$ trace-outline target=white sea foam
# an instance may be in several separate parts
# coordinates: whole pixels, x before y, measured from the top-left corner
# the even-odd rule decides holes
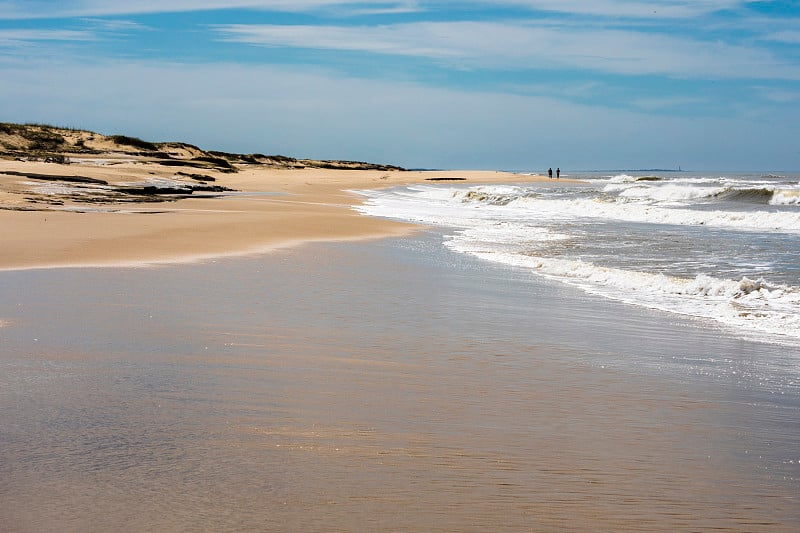
[[[682,181],[650,183],[639,182],[627,183],[609,183],[604,186],[603,192],[614,195],[626,202],[632,201],[673,206],[690,205],[699,201],[703,202],[724,201],[732,202],[739,201],[777,205],[797,205],[800,201],[800,188],[765,182],[754,182],[731,184],[726,179],[719,182],[706,180]]]
[[[796,189],[781,189],[775,191],[769,203],[772,205],[800,205],[800,188]]]
[[[649,187],[631,187],[624,190],[620,191],[619,196],[623,198],[630,198],[646,200],[651,200],[663,202],[676,202],[708,197],[723,190],[721,188],[717,189],[706,190],[701,188],[672,185],[657,188]]]
[[[545,198],[534,196],[524,192],[514,197],[501,200],[498,196],[499,192],[490,187],[482,187],[468,190],[458,190],[453,196],[463,202],[502,205],[521,210],[518,214],[542,220],[579,219],[584,218],[603,219],[643,223],[700,226],[714,227],[725,229],[760,231],[764,230],[800,233],[800,212],[777,212],[765,210],[736,211],[682,208],[654,203],[605,200],[598,198],[573,198],[567,199]],[[666,194],[688,199],[689,195],[679,189],[674,189]],[[509,212],[502,216],[515,216]],[[648,193],[652,199],[652,193]]]
[[[800,212],[778,212],[766,209],[737,210],[677,208],[669,205],[609,200],[596,197],[570,198],[544,197],[524,187],[502,186],[490,186],[450,189],[427,186],[418,186],[387,192],[364,192],[370,199],[357,209],[368,215],[400,218],[425,223],[461,227],[471,226],[476,219],[497,220],[557,221],[562,220],[601,219],[641,223],[714,227],[722,229],[800,233]],[[799,197],[791,190],[782,192],[780,202],[791,203]],[[689,196],[678,188],[668,194],[682,195],[685,200]]]
[[[608,178],[609,183],[631,183],[636,181],[636,177],[625,174],[621,174]]]
[[[543,247],[553,242],[571,239],[569,235],[555,232],[547,228],[537,227],[524,224],[509,222],[499,222],[489,226],[482,226],[478,225],[458,231],[456,235],[450,237],[452,243],[468,243],[469,252],[506,252],[512,250],[520,252],[529,252],[534,249]],[[460,251],[468,251],[462,247],[454,247]]]
[[[687,201],[713,197],[722,194],[728,189],[723,186],[698,186],[674,184],[670,184],[655,186],[641,184],[632,186],[628,185],[623,186],[611,184],[604,188],[604,192],[617,192],[620,198],[648,201],[681,204]]]
[[[484,259],[513,266],[529,268],[543,275],[578,287],[591,293],[637,305],[690,316],[711,319],[746,333],[760,332],[782,337],[800,339],[800,287],[773,285],[762,279],[752,280],[745,278],[739,280],[721,279],[706,275],[699,275],[694,278],[685,278],[599,266],[584,261],[542,257],[516,253],[476,251],[463,242],[451,241],[451,247]]]
[[[614,268],[567,256],[553,250],[569,250],[571,238],[580,244],[582,228],[587,223],[628,222],[728,228],[732,230],[800,232],[800,212],[776,212],[755,209],[731,211],[678,208],[644,202],[609,199],[579,190],[539,189],[520,186],[443,187],[416,186],[402,189],[364,192],[370,198],[357,209],[366,214],[394,218],[454,228],[446,240],[448,248],[494,262],[531,269],[539,274],[580,288],[591,293],[637,305],[717,321],[745,334],[753,334],[800,341],[800,287],[744,277],[732,279],[714,274],[716,258],[707,255],[693,267],[701,274],[690,277],[637,270],[633,265]],[[690,198],[684,186],[662,188],[662,198]],[[717,186],[715,191],[729,191],[730,186]],[[703,195],[718,194],[704,186]],[[663,262],[669,266],[671,259],[666,257]],[[633,181],[627,187],[637,187]]]

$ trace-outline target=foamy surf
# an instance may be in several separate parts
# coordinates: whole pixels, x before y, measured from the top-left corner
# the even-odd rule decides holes
[[[607,219],[629,222],[690,226],[705,226],[726,229],[761,231],[766,230],[800,233],[800,212],[789,213],[764,210],[749,211],[733,209],[700,209],[686,205],[688,200],[708,199],[720,196],[728,189],[722,187],[709,190],[688,190],[678,187],[642,190],[636,185],[623,188],[605,187],[602,192],[616,191],[616,196],[575,197],[561,199],[535,195],[528,192],[499,190],[495,187],[483,187],[453,193],[453,198],[466,203],[483,203],[494,206],[504,206],[511,205],[532,218],[547,220],[570,218]],[[681,210],[677,206],[688,206]]]
[[[800,343],[800,287],[771,284],[763,279],[721,279],[706,275],[686,278],[605,267],[583,262],[506,253],[484,252],[470,252],[480,258],[509,265],[528,268],[547,277],[576,286],[588,292],[631,304],[694,317],[715,320],[743,333],[763,332],[787,342],[795,338]]]
[[[800,247],[800,187],[794,179],[767,177],[752,178],[687,176],[678,177],[617,175],[597,178],[582,186],[560,184],[487,186],[419,186],[363,193],[369,198],[358,210],[365,214],[400,219],[449,228],[444,243],[453,250],[493,262],[525,269],[594,294],[639,306],[714,321],[736,335],[792,345],[800,344],[800,262],[795,253]]]

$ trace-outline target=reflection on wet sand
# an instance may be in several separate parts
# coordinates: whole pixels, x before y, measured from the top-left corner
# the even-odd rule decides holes
[[[553,305],[552,296],[537,294],[521,319],[517,309],[507,309],[503,284],[490,281],[470,295],[444,274],[396,258],[378,244],[357,246],[333,245],[251,260],[168,269],[10,273],[0,313],[14,322],[3,330],[0,386],[0,520],[11,531],[73,530],[498,531],[562,531],[791,530],[798,524],[793,493],[739,457],[743,433],[739,408],[721,390],[698,390],[693,384],[606,368],[587,361],[588,354],[544,339],[545,313],[537,305]]]

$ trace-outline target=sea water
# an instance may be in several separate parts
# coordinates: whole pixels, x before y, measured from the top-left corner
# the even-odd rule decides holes
[[[662,176],[658,179],[616,175],[589,175],[583,184],[556,182],[500,187],[419,186],[370,193],[365,210],[437,227],[411,237],[370,242],[317,244],[276,254],[146,269],[65,269],[0,272],[0,523],[9,531],[67,530],[490,531],[798,531],[800,467],[800,347],[790,332],[765,330],[755,315],[772,313],[787,325],[797,285],[792,199],[796,178]],[[732,324],[705,302],[756,309]],[[779,219],[771,226],[721,224],[740,220]],[[702,199],[717,179],[731,189]],[[668,292],[683,281],[710,289]],[[726,281],[738,287],[726,297]],[[650,274],[653,284],[635,284]],[[773,309],[789,307],[783,319]]]
[[[798,531],[800,470],[800,394],[787,380],[800,357],[800,348],[736,338],[687,317],[612,300],[537,274],[535,270],[488,261],[441,245],[451,227],[397,239],[352,243],[324,243],[265,255],[180,266],[133,269],[57,269],[0,272],[0,524],[8,531],[720,531]]]
[[[585,291],[638,306],[696,318],[728,335],[793,346],[800,346],[800,178],[796,175],[770,175],[731,173],[592,173],[570,175],[584,183],[551,182],[513,185],[418,185],[393,189],[361,192],[368,198],[358,209],[366,214],[446,227],[444,246],[491,262],[527,269],[539,275],[572,285]]]

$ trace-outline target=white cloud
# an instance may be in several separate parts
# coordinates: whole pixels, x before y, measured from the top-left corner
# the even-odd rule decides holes
[[[661,116],[568,103],[557,99],[426,87],[416,84],[350,78],[324,72],[305,72],[295,68],[266,66],[115,63],[101,64],[21,64],[5,67],[0,88],[0,116],[9,121],[55,123],[94,129],[104,133],[123,133],[151,140],[184,140],[207,148],[233,151],[275,153],[304,157],[356,159],[426,167],[536,168],[554,161],[570,168],[625,168],[680,164],[691,168],[781,166],[798,166],[795,141],[798,111],[782,109],[780,117],[760,116],[771,127],[760,130],[742,118],[704,119],[700,128],[696,118]]]
[[[107,16],[148,13],[178,12],[217,9],[248,8],[293,12],[308,11],[325,8],[338,7],[349,10],[352,14],[375,13],[400,13],[425,9],[429,1],[400,0],[380,2],[360,0],[136,0],[61,0],[57,2],[45,0],[0,0],[0,19],[84,16]],[[453,3],[462,6],[468,4],[487,5],[493,8],[518,7],[564,13],[609,17],[652,18],[690,18],[726,9],[732,9],[751,2],[747,0],[512,0],[467,0]]]
[[[91,32],[64,30],[44,30],[22,29],[7,29],[5,30],[0,30],[0,46],[17,46],[21,44],[42,41],[88,41],[95,40],[95,36]]]
[[[765,35],[765,39],[778,42],[790,44],[800,44],[800,31],[786,30],[788,31],[783,31],[771,33]],[[796,23],[800,23],[800,21],[796,21]]]
[[[23,19],[69,17],[87,17],[197,11],[219,9],[249,8],[291,12],[298,12],[344,5],[360,6],[364,8],[375,8],[375,2],[339,0],[135,0],[61,0],[57,2],[46,0],[0,0],[0,19]],[[398,1],[382,4],[382,9],[409,7],[411,3]]]
[[[129,32],[147,30],[152,30],[152,28],[136,22],[127,20],[115,19],[85,18],[82,20],[94,28],[105,31],[113,32],[117,33],[122,32]]]
[[[609,17],[650,18],[672,18],[676,19],[691,18],[727,9],[735,8],[748,3],[747,0],[591,0],[504,0],[499,3],[510,5],[515,5],[532,9],[563,13]]]
[[[673,97],[669,98],[642,98],[631,101],[632,105],[638,108],[649,111],[663,110],[683,106],[694,106],[704,104],[709,104],[708,100],[703,98],[687,97]]]
[[[379,4],[377,5],[370,5],[363,7],[355,7],[351,6],[347,13],[351,15],[390,15],[416,13],[424,11],[417,1],[405,1],[403,2],[391,2],[386,5]]]
[[[225,25],[216,27],[226,41],[230,41],[258,45],[358,51],[396,55],[403,55],[436,58],[455,58],[466,57],[466,50],[454,40],[461,35],[459,31],[451,36],[445,35],[441,30],[452,27],[452,24],[416,23],[412,24],[389,26],[352,27],[345,26],[275,25]],[[455,23],[463,25],[472,23]]]
[[[767,101],[779,104],[788,104],[800,101],[800,91],[787,90],[773,87],[755,87],[755,90]]]
[[[215,27],[225,40],[258,45],[355,51],[429,58],[467,68],[504,68],[517,69],[567,68],[628,75],[643,75],[654,74],[680,77],[733,78],[800,79],[800,66],[783,64],[765,50],[732,45],[691,40],[668,35],[630,31],[586,29],[522,24],[478,22],[421,22],[404,24],[362,27],[330,26],[228,25]]]

